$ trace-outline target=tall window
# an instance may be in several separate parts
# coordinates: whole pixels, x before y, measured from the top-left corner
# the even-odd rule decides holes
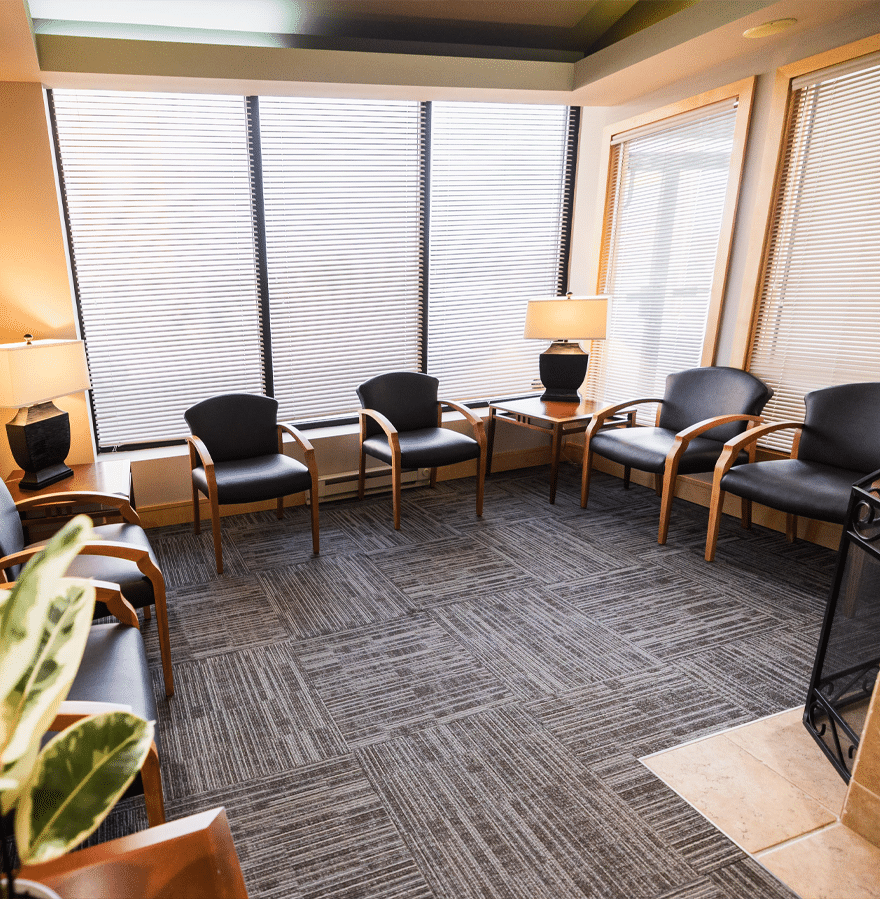
[[[57,147],[83,331],[92,374],[94,415],[99,449],[181,439],[187,432],[182,411],[202,398],[226,391],[265,392],[278,398],[282,419],[317,419],[350,414],[356,409],[356,385],[383,370],[426,370],[439,377],[444,396],[473,399],[531,389],[535,352],[521,339],[526,300],[556,294],[564,287],[576,138],[577,111],[559,107],[151,94],[52,90]]]
[[[428,371],[439,378],[447,395],[466,399],[529,389],[537,367],[535,347],[522,339],[527,300],[561,293],[566,279],[566,244],[560,239],[569,225],[573,165],[565,166],[573,156],[576,120],[569,108],[475,103],[433,103],[431,123],[430,236],[428,344]]]
[[[749,369],[776,391],[764,414],[773,420],[803,420],[803,396],[811,390],[844,383],[877,380],[880,375],[880,205],[880,54],[798,77],[792,80],[786,131],[749,358]],[[767,446],[787,451],[791,435],[784,432]]]
[[[245,109],[241,98],[55,90],[54,107],[81,320],[86,339],[96,428],[100,447],[171,439],[187,433],[182,411],[203,397],[227,391],[262,392],[263,384],[257,282],[254,264],[250,185]]]
[[[711,362],[714,337],[709,337],[709,326],[715,327],[726,263],[741,155],[738,133],[745,129],[739,96],[741,89],[713,103],[697,103],[686,111],[610,135],[608,190],[599,275],[599,292],[612,296],[607,341],[594,343],[588,378],[589,391],[595,398],[610,401],[649,396],[662,396],[667,374]]]

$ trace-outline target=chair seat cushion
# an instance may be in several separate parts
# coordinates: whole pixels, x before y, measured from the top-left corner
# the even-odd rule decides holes
[[[219,505],[262,501],[281,497],[311,489],[311,476],[307,467],[296,460],[283,454],[272,454],[245,459],[216,463],[214,467],[217,484]],[[199,491],[208,496],[207,478],[203,466],[192,471],[193,480]]]
[[[478,458],[480,454],[479,442],[470,437],[450,429],[435,427],[402,432],[398,434],[401,453],[401,466],[405,469],[413,469],[448,465]],[[387,438],[383,435],[366,438],[363,445],[366,453],[391,465],[391,452]]]
[[[71,577],[94,578],[118,585],[123,596],[137,609],[154,604],[154,596],[151,582],[142,573],[135,562],[106,556],[86,555],[79,555],[72,562],[67,572]],[[126,523],[95,526],[94,531],[96,537],[101,540],[123,543],[147,550],[153,562],[158,568],[158,563],[145,532],[140,526]],[[107,613],[103,603],[96,603],[95,618],[105,617]]]
[[[657,473],[664,471],[666,458],[674,442],[676,433],[669,429],[654,427],[635,427],[603,430],[598,431],[592,438],[590,446],[593,452],[618,463],[642,471]],[[679,462],[679,474],[685,474],[712,471],[723,449],[723,443],[697,436],[690,441]],[[747,454],[742,453],[736,464],[747,461]]]
[[[868,473],[837,468],[810,461],[784,459],[759,462],[733,468],[722,478],[721,485],[723,490],[781,511],[818,520],[840,523],[845,521],[852,485]]]
[[[142,635],[138,629],[121,623],[92,624],[79,670],[66,698],[71,701],[111,702],[129,706],[133,713],[149,721],[158,721],[158,712]],[[143,788],[139,774],[126,791],[124,797],[143,794]],[[162,757],[158,724],[154,730],[154,742]]]

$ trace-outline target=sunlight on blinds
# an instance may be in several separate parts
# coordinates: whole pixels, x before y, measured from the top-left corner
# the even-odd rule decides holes
[[[612,296],[607,340],[593,343],[586,394],[606,402],[663,395],[667,374],[700,365],[730,170],[736,112],[733,100],[704,110],[702,115],[691,113],[624,137],[612,146],[609,195],[600,266],[600,291]],[[654,410],[649,407],[639,415],[642,422],[653,421]]]
[[[852,64],[800,80],[792,93],[788,132],[785,137],[777,204],[773,216],[748,368],[776,392],[763,413],[772,420],[804,420],[803,395],[817,388],[880,379],[880,127],[880,62],[875,58],[854,72]],[[790,432],[768,437],[766,446],[788,452],[792,443]]]
[[[567,212],[566,194],[573,167],[573,154],[570,150],[570,112],[568,107],[439,102],[432,104],[428,324],[427,372],[439,378],[441,395],[453,399],[484,398],[529,391],[538,371],[538,356],[547,346],[522,338],[528,299],[558,295],[563,287],[563,241]]]
[[[422,105],[416,102],[261,97],[259,101],[263,167],[274,385],[281,419],[332,416],[358,409],[356,386],[375,375],[392,370],[418,371],[421,363],[422,195],[423,171]]]
[[[244,102],[241,97],[58,90],[53,98],[84,333],[87,346],[99,447],[181,438],[190,433],[182,416],[190,405],[213,394],[230,391],[263,391]]]

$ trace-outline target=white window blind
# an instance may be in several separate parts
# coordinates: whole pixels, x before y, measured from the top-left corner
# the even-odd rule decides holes
[[[423,107],[417,102],[326,100],[268,97],[259,99],[274,385],[281,418],[316,418],[350,412],[359,406],[355,390],[362,381],[387,370],[420,370],[422,341],[423,183],[424,164]]]
[[[237,390],[260,393],[263,389],[244,98],[198,95],[73,91],[53,90],[53,104],[84,336],[87,344],[98,447],[178,439],[189,433],[182,415],[190,405],[212,394]]]
[[[763,414],[772,419],[803,421],[805,393],[827,386],[880,379],[880,129],[880,60],[876,55],[855,66],[851,63],[799,79],[793,86],[779,177],[776,207],[773,211],[750,353],[749,369],[776,391]],[[769,438],[766,446],[787,452],[792,444],[790,431]]]
[[[431,120],[430,210],[427,371],[440,379],[441,395],[459,399],[482,398],[531,390],[543,347],[522,338],[528,299],[558,295],[564,287],[564,235],[568,226],[567,192],[574,164],[568,107],[433,102]]]
[[[600,292],[612,296],[607,340],[593,341],[586,394],[606,402],[646,396],[663,396],[667,374],[701,364],[733,148],[736,108],[733,99],[618,136],[612,141],[607,205],[600,263]],[[648,407],[639,414],[643,422],[653,421],[654,410]]]

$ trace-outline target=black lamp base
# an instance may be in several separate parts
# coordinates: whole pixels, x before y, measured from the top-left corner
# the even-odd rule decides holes
[[[555,341],[539,358],[539,372],[541,383],[546,387],[541,399],[546,402],[578,403],[582,400],[578,390],[585,378],[588,365],[589,355],[582,350],[577,342]]]
[[[69,416],[50,401],[21,409],[12,421],[6,424],[7,435],[14,460],[26,472],[17,486],[26,490],[37,490],[68,477],[74,473],[64,462],[70,448],[70,431]]]

